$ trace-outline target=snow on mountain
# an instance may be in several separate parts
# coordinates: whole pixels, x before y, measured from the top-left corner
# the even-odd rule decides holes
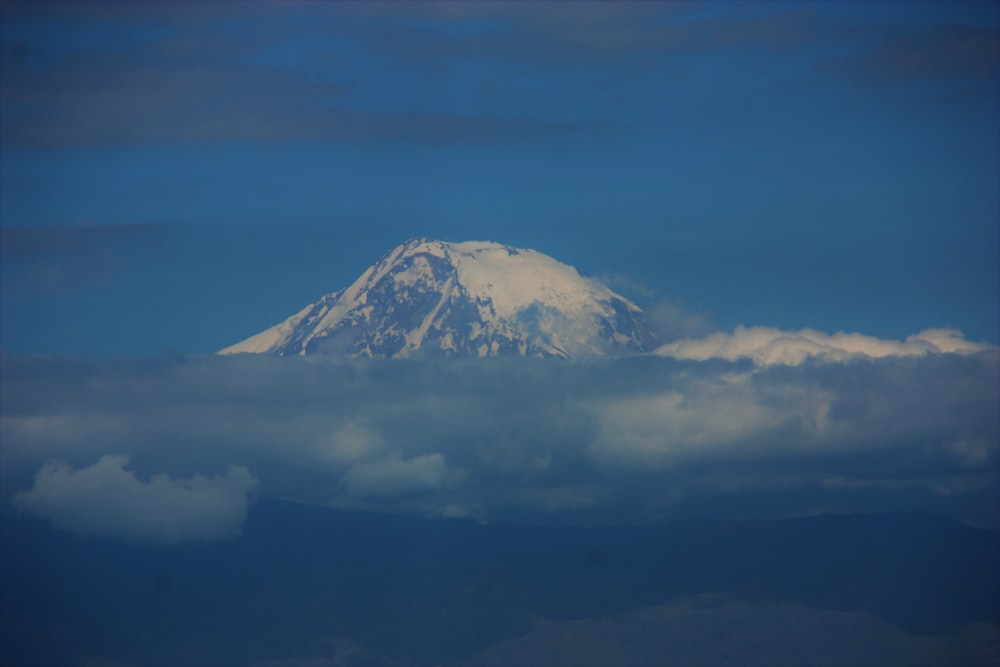
[[[224,355],[243,352],[294,355],[325,353],[357,357],[400,358],[418,354],[434,356],[485,356],[508,355],[575,357],[649,351],[658,343],[639,307],[600,283],[539,252],[488,242],[449,243],[427,239],[412,239],[389,252],[346,289],[326,295],[275,326],[219,352]]]

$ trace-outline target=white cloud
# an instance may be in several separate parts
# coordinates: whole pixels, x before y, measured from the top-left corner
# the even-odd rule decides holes
[[[971,467],[981,467],[987,465],[991,457],[995,455],[995,451],[998,447],[998,443],[990,441],[984,438],[973,438],[971,439],[961,439],[949,442],[944,445],[945,449],[953,453],[965,465]]]
[[[2,380],[0,488],[9,496],[22,489],[19,504],[35,503],[34,513],[77,531],[138,537],[146,514],[165,526],[191,524],[198,504],[243,503],[247,495],[238,474],[209,479],[191,474],[222,471],[232,464],[245,465],[259,477],[258,494],[355,509],[436,515],[469,513],[483,519],[574,515],[584,521],[639,520],[684,511],[744,512],[754,498],[787,493],[770,506],[788,514],[819,506],[851,510],[908,507],[934,509],[933,498],[980,498],[984,478],[996,485],[1000,433],[1000,353],[988,350],[972,354],[892,355],[790,365],[755,365],[743,359],[680,360],[656,355],[588,362],[510,359],[335,362],[327,359],[232,356],[89,365],[51,359],[4,358]],[[101,479],[104,491],[87,502],[76,502],[87,476]],[[926,334],[922,344],[945,350],[955,336]],[[107,505],[131,505],[135,510],[88,511],[102,497]],[[74,502],[87,517],[104,516],[100,529],[72,513]],[[177,514],[172,516],[157,498],[177,498]],[[883,504],[874,494],[904,494],[905,500]],[[109,453],[128,455],[133,468],[116,458],[97,460]],[[949,497],[930,492],[948,478]],[[55,503],[60,488],[78,495]],[[997,514],[978,499],[966,505]],[[53,468],[51,458],[68,462]]]
[[[382,443],[376,434],[360,419],[355,418],[349,420],[345,423],[336,427],[332,433],[322,435],[316,439],[312,448],[313,455],[319,460],[327,462],[333,466],[339,466],[362,460],[375,454],[382,449]]]
[[[413,492],[438,488],[444,485],[449,477],[455,478],[455,474],[449,470],[444,457],[439,453],[433,453],[406,459],[398,452],[393,452],[388,455],[372,461],[357,464],[350,468],[344,478],[349,493],[354,496],[374,496],[401,495]]]
[[[886,340],[860,334],[839,332],[831,335],[815,330],[785,331],[773,328],[737,326],[732,334],[717,332],[702,338],[687,338],[673,341],[662,346],[655,352],[660,355],[680,359],[702,360],[717,359],[733,360],[750,359],[760,365],[797,365],[810,358],[828,362],[842,361],[859,357],[880,358],[892,356],[920,356],[936,353],[970,354],[990,349],[989,345],[965,340],[960,331],[948,329],[928,329],[908,337],[904,341]]]
[[[599,436],[590,447],[590,455],[602,465],[636,466],[647,469],[657,469],[670,466],[687,457],[704,455],[704,449],[715,448],[750,438],[773,429],[789,410],[771,408],[751,392],[725,384],[719,386],[690,388],[684,393],[673,391],[604,402],[593,407],[601,425]]]
[[[228,538],[238,534],[246,515],[249,495],[258,482],[245,467],[231,466],[225,475],[212,478],[196,475],[188,479],[172,479],[167,475],[154,475],[147,481],[142,481],[126,468],[128,457],[120,455],[105,455],[92,465],[77,470],[64,463],[50,462],[37,473],[33,487],[14,496],[14,505],[58,526],[79,534],[121,538],[125,541],[151,543],[176,543],[189,540],[211,540]]]

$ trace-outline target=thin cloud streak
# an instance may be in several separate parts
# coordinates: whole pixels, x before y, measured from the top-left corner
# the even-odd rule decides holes
[[[858,82],[866,83],[904,82],[921,80],[994,82],[1000,71],[1000,29],[953,24],[913,33],[889,34],[874,49],[850,59],[821,61],[821,66],[830,68]]]
[[[128,263],[126,259],[135,248],[159,243],[164,226],[152,224],[94,225],[85,222],[77,225],[55,225],[35,227],[23,227],[17,226],[0,228],[0,256],[3,260],[4,291],[13,294],[21,293],[50,295],[72,293],[106,286],[113,283]]]
[[[3,139],[8,146],[47,149],[74,148],[150,143],[231,141],[272,142],[311,140],[356,144],[395,142],[437,145],[455,145],[506,142],[599,129],[595,124],[521,117],[504,117],[410,110],[378,110],[350,108],[341,99],[352,85],[308,81],[303,72],[291,72],[270,66],[221,64],[149,68],[123,57],[107,64],[102,58],[75,71],[5,77],[5,94],[13,111],[3,119]]]
[[[872,33],[860,49],[836,58],[810,56],[810,50],[833,41],[844,22],[815,8],[787,10],[737,8],[723,18],[695,3],[551,4],[490,3],[468,7],[451,3],[383,6],[255,3],[254,8],[202,2],[180,11],[163,9],[162,3],[95,4],[90,9],[56,3],[50,8],[69,25],[95,19],[113,32],[133,28],[133,35],[103,46],[5,41],[2,75],[6,100],[2,131],[6,146],[51,149],[181,142],[274,142],[310,140],[367,145],[394,141],[429,146],[503,144],[565,134],[621,131],[635,124],[632,118],[613,123],[581,118],[576,110],[555,115],[517,103],[524,66],[555,72],[580,71],[590,83],[628,78],[641,70],[684,71],[689,58],[766,51],[797,54],[814,63],[816,71],[832,71],[845,76],[904,82],[925,77],[990,79],[997,72],[997,31],[957,24],[914,35],[892,29]],[[434,99],[465,84],[453,63],[474,61],[481,70],[480,91],[468,91],[459,107],[443,108]],[[23,6],[11,14],[16,22],[44,27],[50,17]],[[509,88],[505,102],[498,104],[497,91]],[[393,73],[390,82],[378,71],[388,66]]]
[[[0,228],[0,253],[14,257],[20,257],[50,254],[71,254],[88,253],[121,240],[149,238],[162,230],[162,226],[154,224],[137,224],[101,225],[83,223],[76,225],[53,225],[37,227],[7,226]]]
[[[308,39],[315,30],[296,23],[290,34],[282,23],[265,33],[235,31],[221,21],[182,36],[154,36],[108,48],[80,48],[64,53],[51,44],[29,48],[22,43],[6,44],[2,70],[6,112],[2,121],[3,142],[10,147],[54,149],[145,144],[245,141],[266,143],[311,140],[363,145],[390,142],[438,145],[489,144],[601,129],[597,124],[520,115],[454,112],[394,104],[390,107],[361,107],[347,98],[360,87],[356,68],[346,67],[339,57],[319,68],[315,56],[300,59],[295,65],[272,62],[267,53],[293,39]],[[342,37],[339,29],[333,29],[332,37]]]

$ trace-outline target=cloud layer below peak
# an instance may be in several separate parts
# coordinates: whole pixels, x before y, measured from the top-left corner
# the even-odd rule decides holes
[[[896,345],[857,336],[830,336],[818,342],[801,333],[786,337],[797,345],[836,350],[801,364],[753,364],[745,353],[707,351],[702,361],[651,355],[602,361],[572,362],[533,359],[345,361],[245,355],[95,364],[48,358],[4,358],[2,380],[3,501],[76,532],[162,542],[222,538],[238,531],[250,492],[348,509],[540,522],[625,523],[685,516],[782,516],[841,511],[933,510],[985,525],[1000,526],[997,471],[1000,392],[1000,355],[994,348],[976,351],[949,332],[926,332]],[[774,330],[745,330],[734,337],[757,335],[779,360]],[[853,349],[879,353],[856,358]]]

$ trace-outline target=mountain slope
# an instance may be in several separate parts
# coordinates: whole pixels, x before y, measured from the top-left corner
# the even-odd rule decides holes
[[[427,239],[412,239],[394,249],[367,270],[349,288],[326,295],[279,324],[219,352],[223,354],[246,352],[285,355],[326,353],[357,357],[396,358],[422,354],[433,356],[485,356],[508,355],[575,357],[646,351],[655,348],[656,340],[639,307],[595,280],[584,278],[573,268],[538,252],[489,242],[449,243]]]

